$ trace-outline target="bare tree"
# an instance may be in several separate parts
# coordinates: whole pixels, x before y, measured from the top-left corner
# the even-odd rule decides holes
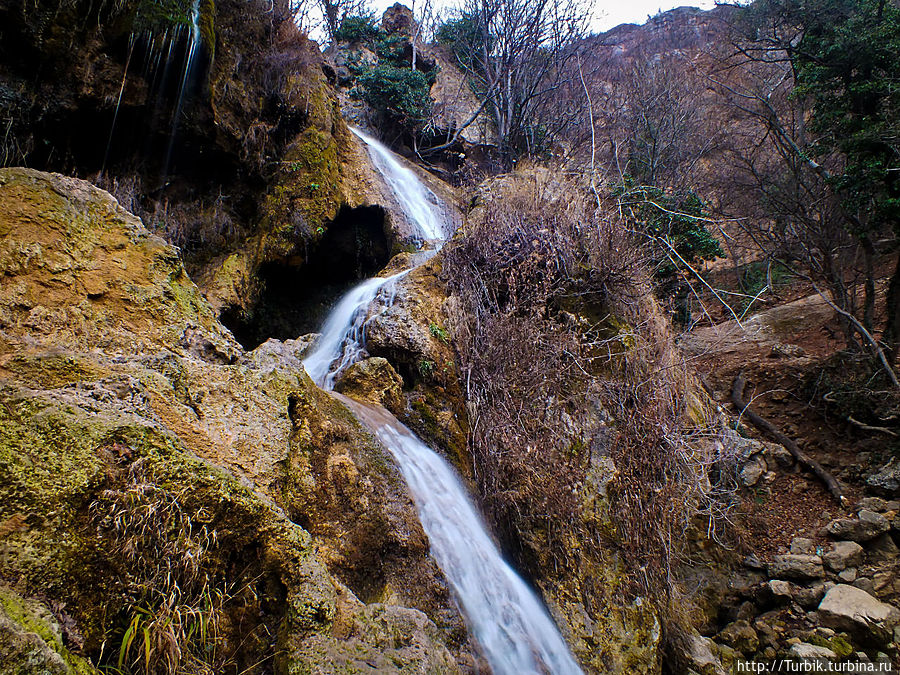
[[[732,50],[712,80],[738,117],[725,157],[733,171],[727,186],[733,199],[743,197],[742,207],[756,211],[756,217],[748,221],[746,231],[764,256],[789,264],[795,272],[828,290],[849,348],[868,352],[876,359],[880,348],[870,337],[874,331],[876,283],[875,274],[876,243],[871,239],[869,227],[845,208],[832,180],[835,173],[840,171],[842,159],[836,154],[815,158],[812,149],[816,141],[807,128],[809,113],[805,100],[796,94],[797,75],[790,54],[799,41],[797,27],[777,14],[760,23],[749,36],[737,35]]]
[[[334,40],[342,23],[348,16],[361,15],[365,13],[367,8],[367,4],[365,0],[315,0],[322,14],[322,21],[326,34],[331,41],[335,41]]]
[[[566,66],[576,55],[575,44],[587,34],[590,6],[576,0],[465,0],[458,21],[468,22],[455,47],[459,62],[495,124],[502,160],[509,166],[517,154],[534,152],[543,145],[553,121],[542,115],[543,108],[558,91],[578,77],[577,69]]]

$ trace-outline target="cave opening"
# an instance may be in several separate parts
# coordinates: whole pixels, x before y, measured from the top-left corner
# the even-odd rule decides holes
[[[386,266],[391,256],[391,245],[388,234],[385,210],[379,206],[349,207],[345,205],[317,243],[297,250],[297,255],[261,264],[258,274],[261,289],[254,305],[248,310],[231,307],[222,311],[221,319],[245,349],[251,350],[271,338],[282,340],[293,339],[320,329],[329,311],[344,293],[362,280],[373,276]]]

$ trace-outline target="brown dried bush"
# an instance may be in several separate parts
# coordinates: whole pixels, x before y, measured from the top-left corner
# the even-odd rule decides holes
[[[689,420],[688,401],[697,401],[692,381],[676,353],[668,326],[652,296],[643,253],[613,208],[603,210],[581,187],[538,170],[493,181],[472,214],[465,234],[445,251],[444,273],[457,301],[452,323],[460,375],[470,418],[469,446],[479,489],[488,518],[527,571],[539,579],[590,569],[589,562],[616,551],[631,573],[625,590],[654,598],[663,616],[673,617],[678,593],[673,570],[685,550],[685,533],[698,513],[721,514],[718,502],[728,492],[713,480],[711,443],[696,442],[696,425]],[[605,486],[609,500],[591,500],[591,466],[605,456],[614,460],[616,477]],[[584,579],[587,606],[606,597],[602,580]]]

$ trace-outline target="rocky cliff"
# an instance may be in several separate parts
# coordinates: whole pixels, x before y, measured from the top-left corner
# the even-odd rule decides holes
[[[251,352],[241,350],[186,274],[176,250],[149,232],[106,193],[82,181],[17,168],[0,172],[0,232],[3,279],[0,319],[2,514],[2,629],[10,641],[3,672],[94,672],[94,667],[169,663],[169,672],[350,672],[452,672],[471,666],[465,631],[396,469],[345,409],[311,384],[298,360],[304,345],[271,341]]]

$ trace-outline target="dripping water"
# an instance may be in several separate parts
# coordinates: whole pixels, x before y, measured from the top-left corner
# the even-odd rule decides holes
[[[199,17],[199,0],[193,0],[191,12],[190,40],[184,62],[184,66],[171,128],[163,171],[163,184],[165,184],[170,166],[178,126],[184,101],[186,88],[190,78],[194,61],[200,42]]]

